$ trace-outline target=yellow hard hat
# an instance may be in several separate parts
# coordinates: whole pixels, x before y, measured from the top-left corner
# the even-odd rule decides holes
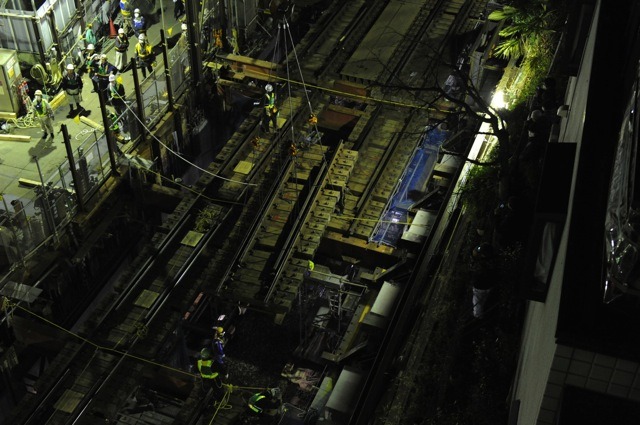
[[[216,330],[216,332],[220,334],[224,333],[224,329],[221,327],[217,327]]]

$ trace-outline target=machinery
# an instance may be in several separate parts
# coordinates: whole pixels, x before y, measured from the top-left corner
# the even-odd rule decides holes
[[[18,113],[21,105],[21,100],[18,93],[18,86],[22,80],[20,67],[16,51],[7,49],[0,49],[0,112]]]

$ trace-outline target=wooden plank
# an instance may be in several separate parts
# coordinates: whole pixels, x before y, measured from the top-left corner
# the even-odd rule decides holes
[[[22,135],[10,134],[0,134],[0,141],[7,141],[26,142],[30,142],[31,140],[31,136]]]

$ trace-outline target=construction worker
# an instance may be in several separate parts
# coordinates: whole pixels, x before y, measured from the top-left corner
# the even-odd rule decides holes
[[[225,354],[224,353],[224,343],[225,345],[224,336],[224,328],[220,327],[215,328],[215,333],[214,338],[212,342],[212,352],[215,362],[222,366],[224,365]]]
[[[200,358],[197,362],[198,371],[199,371],[202,378],[203,389],[207,392],[210,387],[218,395],[222,395],[222,383],[219,376],[219,367],[217,363],[212,360],[212,352],[207,348],[203,348],[200,354]]]
[[[138,43],[136,46],[136,54],[137,58],[138,66],[141,70],[144,79],[146,76],[146,71],[152,72],[152,67],[154,58],[152,49],[151,45],[147,42],[147,38],[145,34],[140,34],[138,37]]]
[[[112,64],[108,62],[106,54],[102,54],[100,57],[100,61],[93,68],[95,72],[93,77],[97,83],[98,90],[105,91],[109,83],[109,76],[116,73],[116,68]],[[95,90],[95,84],[94,87]]]
[[[114,108],[124,131],[127,132],[127,117],[125,113],[127,109],[125,101],[125,89],[121,81],[122,79],[112,74],[109,77],[109,84],[107,88],[107,94],[109,102]]]
[[[118,35],[115,40],[115,61],[114,65],[118,71],[118,72],[122,72],[128,63],[127,58],[127,52],[130,44],[127,36],[123,28],[119,28]]]
[[[174,6],[174,14],[175,20],[178,20],[186,13],[185,9],[185,5],[183,0],[173,0]]]
[[[84,31],[83,38],[84,42],[88,44],[89,45],[94,45],[94,47],[97,43],[97,39],[92,29],[92,24],[90,23],[86,25],[85,33]]]
[[[138,37],[142,34],[146,34],[146,22],[144,17],[141,13],[140,9],[136,8],[134,11],[134,16],[132,22],[132,24],[135,36]]]
[[[53,118],[54,116],[53,111],[49,103],[43,98],[43,94],[41,90],[36,90],[34,99],[32,103],[32,110],[37,118],[40,122],[41,127],[43,131],[42,139],[46,139],[49,133],[52,140],[54,136],[53,125]]]
[[[83,65],[80,70],[81,72],[81,76],[85,72],[90,71],[90,69],[93,59],[94,61],[94,56],[98,56],[95,52],[95,48],[93,44],[89,44],[83,52],[82,55],[82,59]]]
[[[82,92],[83,84],[82,79],[79,74],[75,70],[75,66],[72,64],[67,64],[67,73],[63,76],[61,84],[62,89],[64,90],[69,101],[70,111],[66,118],[72,118],[81,112],[83,108],[80,103],[82,100]],[[74,111],[73,103],[75,103],[77,109]]]
[[[131,29],[131,7],[128,0],[120,0],[119,4],[121,17],[121,29],[122,27],[127,35],[128,35]]]
[[[273,423],[282,414],[282,407],[281,392],[279,388],[273,388],[262,391],[251,396],[248,402],[248,407],[253,417],[260,418],[260,423]]]
[[[262,128],[264,132],[269,133],[270,129],[270,123],[272,122],[276,131],[278,128],[277,119],[279,112],[276,105],[276,96],[273,91],[273,87],[270,83],[265,86],[265,95],[263,101],[263,109]]]

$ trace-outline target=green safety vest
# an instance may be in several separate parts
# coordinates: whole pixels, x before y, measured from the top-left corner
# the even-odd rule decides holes
[[[254,404],[265,398],[266,396],[260,393],[253,395],[249,400],[249,404],[248,402],[249,407],[253,412],[258,413],[260,413],[264,410]]]
[[[213,361],[211,360],[205,360],[199,359],[197,365],[202,377],[208,379],[213,379],[217,377],[218,376],[218,372],[213,371],[212,367]]]
[[[43,99],[42,101],[38,103],[37,101],[33,103],[36,113],[39,116],[43,116],[48,114],[48,109],[46,105],[46,101]]]

